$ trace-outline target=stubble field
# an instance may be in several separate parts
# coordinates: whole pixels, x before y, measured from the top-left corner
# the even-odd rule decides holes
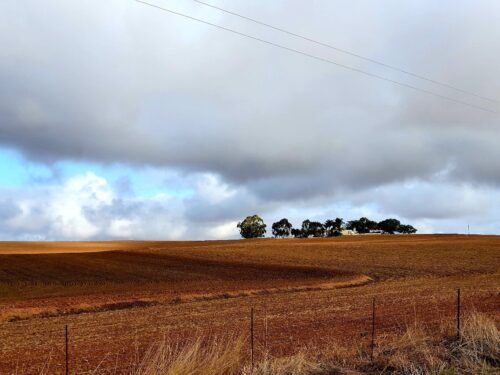
[[[358,236],[329,239],[305,239],[185,242],[137,241],[42,243],[0,243],[0,373],[39,374],[65,373],[65,324],[69,329],[70,368],[77,373],[129,373],[151,345],[162,340],[172,343],[182,343],[197,337],[221,337],[248,331],[250,309],[255,308],[255,353],[257,357],[266,351],[278,355],[289,354],[302,349],[319,352],[334,345],[345,347],[355,345],[363,351],[369,348],[373,298],[376,303],[377,350],[382,351],[383,336],[396,334],[415,321],[431,325],[454,321],[456,313],[456,289],[461,288],[462,312],[480,311],[500,321],[500,236],[416,235],[412,236]]]

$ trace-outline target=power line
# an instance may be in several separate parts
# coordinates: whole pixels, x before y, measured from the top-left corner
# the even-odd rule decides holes
[[[285,50],[309,57],[313,59],[334,65],[378,79],[382,80],[404,87],[448,100],[460,104],[491,113],[498,114],[496,111],[483,107],[440,94],[405,83],[401,82],[372,73],[353,67],[346,65],[321,57],[317,56],[292,48],[288,47],[247,34],[219,25],[191,16],[140,0],[135,0],[136,2],[176,15],[215,27],[241,36]]]
[[[469,95],[494,103],[500,104],[500,101],[483,96],[460,88],[450,84],[441,82],[409,71],[372,58],[366,57],[351,51],[334,46],[330,44],[313,39],[290,31],[249,17],[199,0],[193,0],[193,1],[218,10],[246,20],[301,39],[314,43],[318,45],[332,49],[337,51],[384,67],[425,81],[451,89]]]

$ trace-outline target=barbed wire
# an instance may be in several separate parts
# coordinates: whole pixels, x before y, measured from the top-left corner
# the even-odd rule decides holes
[[[170,344],[181,342],[186,339],[185,333],[193,328],[176,329],[174,324],[168,322],[168,316],[164,322],[160,319],[155,324],[138,326],[129,325],[127,320],[109,322],[94,320],[91,326],[87,326],[85,321],[72,322],[72,316],[68,315],[61,319],[61,326],[56,328],[46,324],[51,318],[36,318],[35,325],[29,319],[0,324],[0,337],[5,338],[8,333],[17,336],[17,348],[21,339],[29,336],[28,340],[36,339],[38,348],[42,348],[34,358],[43,358],[44,353],[48,353],[59,362],[64,354],[65,324],[69,325],[70,345],[72,350],[79,352],[78,348],[90,341],[103,342],[103,336],[108,340],[113,340],[114,335],[122,335],[127,331],[142,349],[165,340]],[[457,290],[449,288],[443,297],[441,289],[435,290],[431,300],[423,301],[414,298],[422,298],[421,294],[398,298],[392,293],[387,293],[377,299],[375,324],[377,336],[404,335],[412,326],[430,329],[441,326],[452,329],[456,318],[456,295],[451,294]],[[358,300],[357,308],[332,313],[321,311],[322,317],[313,317],[306,323],[311,331],[311,340],[349,335],[353,341],[357,339],[370,340],[369,330],[372,323],[368,308],[359,309],[359,300],[368,302],[380,293],[361,296],[355,296]],[[300,322],[302,311],[292,312],[286,315],[272,315],[265,317],[270,330],[266,337],[266,349],[290,346],[290,341],[301,340],[301,325],[295,325],[295,319]],[[498,311],[493,308],[500,305],[500,300],[485,300],[483,296],[497,297],[500,293],[498,289],[471,289],[461,294],[461,313],[463,318],[477,311],[487,315],[495,317]],[[263,314],[259,314],[256,320],[256,337],[263,341],[264,330]],[[204,327],[200,321],[193,334],[210,335],[215,334],[218,328]],[[78,373],[85,373],[85,357],[75,360],[79,369]],[[402,312],[393,311],[393,306],[398,303],[405,308]],[[270,304],[256,309],[257,313],[269,311]],[[132,368],[123,363],[119,370],[126,370]],[[5,345],[0,347],[0,353],[9,351]],[[263,348],[263,342],[259,341],[256,347]],[[345,316],[357,311],[357,315],[353,317]],[[123,354],[119,351],[110,356],[119,356]],[[51,366],[61,368],[60,362]],[[242,323],[245,319],[240,319],[237,323]]]

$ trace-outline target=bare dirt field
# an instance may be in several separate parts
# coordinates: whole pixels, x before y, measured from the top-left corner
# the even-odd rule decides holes
[[[333,344],[369,347],[373,298],[376,302],[377,337],[399,332],[416,320],[431,325],[454,320],[456,315],[456,290],[461,287],[462,312],[481,311],[500,321],[500,236],[423,235],[401,236],[343,236],[332,239],[306,239],[179,242],[141,241],[36,243],[0,242],[0,373],[39,374],[65,373],[65,324],[69,327],[69,360],[72,373],[127,373],[152,343],[162,340],[181,342],[200,336],[215,336],[248,331],[250,307],[255,310],[255,343],[257,357],[265,350],[278,354],[288,354],[305,347],[317,351]]]

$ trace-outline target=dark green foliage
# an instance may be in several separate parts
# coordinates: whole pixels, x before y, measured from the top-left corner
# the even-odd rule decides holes
[[[345,225],[344,219],[340,218],[326,220],[324,224],[320,222],[307,219],[302,222],[301,228],[292,228],[292,224],[285,218],[282,219],[272,224],[272,232],[273,236],[283,238],[291,236],[297,238],[320,237],[334,237],[342,235],[342,230],[347,229],[355,231],[361,234],[371,233],[376,231],[391,234],[399,233],[404,234],[413,234],[417,232],[417,229],[410,225],[402,224],[398,219],[390,218],[383,220],[378,223],[362,216],[360,219],[348,221]],[[243,238],[254,238],[263,237],[266,232],[266,225],[258,215],[249,216],[237,226],[240,230],[240,233]]]
[[[308,219],[307,219],[302,222],[301,232],[302,236],[302,237],[306,238],[310,236],[310,225],[311,221]]]
[[[273,236],[282,238],[290,236],[292,228],[292,224],[285,218],[284,218],[280,220],[279,221],[272,224],[272,232]]]
[[[311,221],[307,219],[303,221],[302,226],[301,233],[302,231],[302,236],[306,238],[309,237],[323,237],[325,233],[325,229],[322,223],[315,221]]]
[[[340,236],[341,232],[344,228],[344,220],[341,218],[337,218],[334,220],[327,220],[324,225],[325,231],[325,236],[328,237]]]
[[[247,216],[243,221],[238,223],[237,226],[240,230],[241,236],[246,239],[251,238],[256,238],[263,237],[266,232],[266,225],[261,217],[257,215]]]
[[[392,234],[396,233],[409,234],[413,234],[417,232],[417,231],[413,226],[404,224],[401,224],[399,220],[393,218],[389,218],[382,221],[378,223],[378,228],[384,232],[385,233]]]
[[[297,228],[292,228],[291,231],[291,235],[295,237],[296,238],[302,238],[303,236],[302,230]]]
[[[400,231],[401,224],[399,220],[393,218],[389,218],[382,221],[378,223],[378,229],[384,232],[384,233],[393,234]]]
[[[316,221],[312,221],[311,223],[310,221],[310,232],[313,237],[323,237],[325,234],[325,229],[322,223]]]
[[[354,230],[358,232],[359,233],[370,233],[370,232],[378,229],[378,225],[377,222],[371,220],[365,217],[363,217],[357,220],[353,220],[348,222],[346,228],[350,230]]]
[[[398,232],[404,234],[413,234],[417,232],[417,229],[415,228],[411,225],[403,225],[405,224],[399,226]]]

